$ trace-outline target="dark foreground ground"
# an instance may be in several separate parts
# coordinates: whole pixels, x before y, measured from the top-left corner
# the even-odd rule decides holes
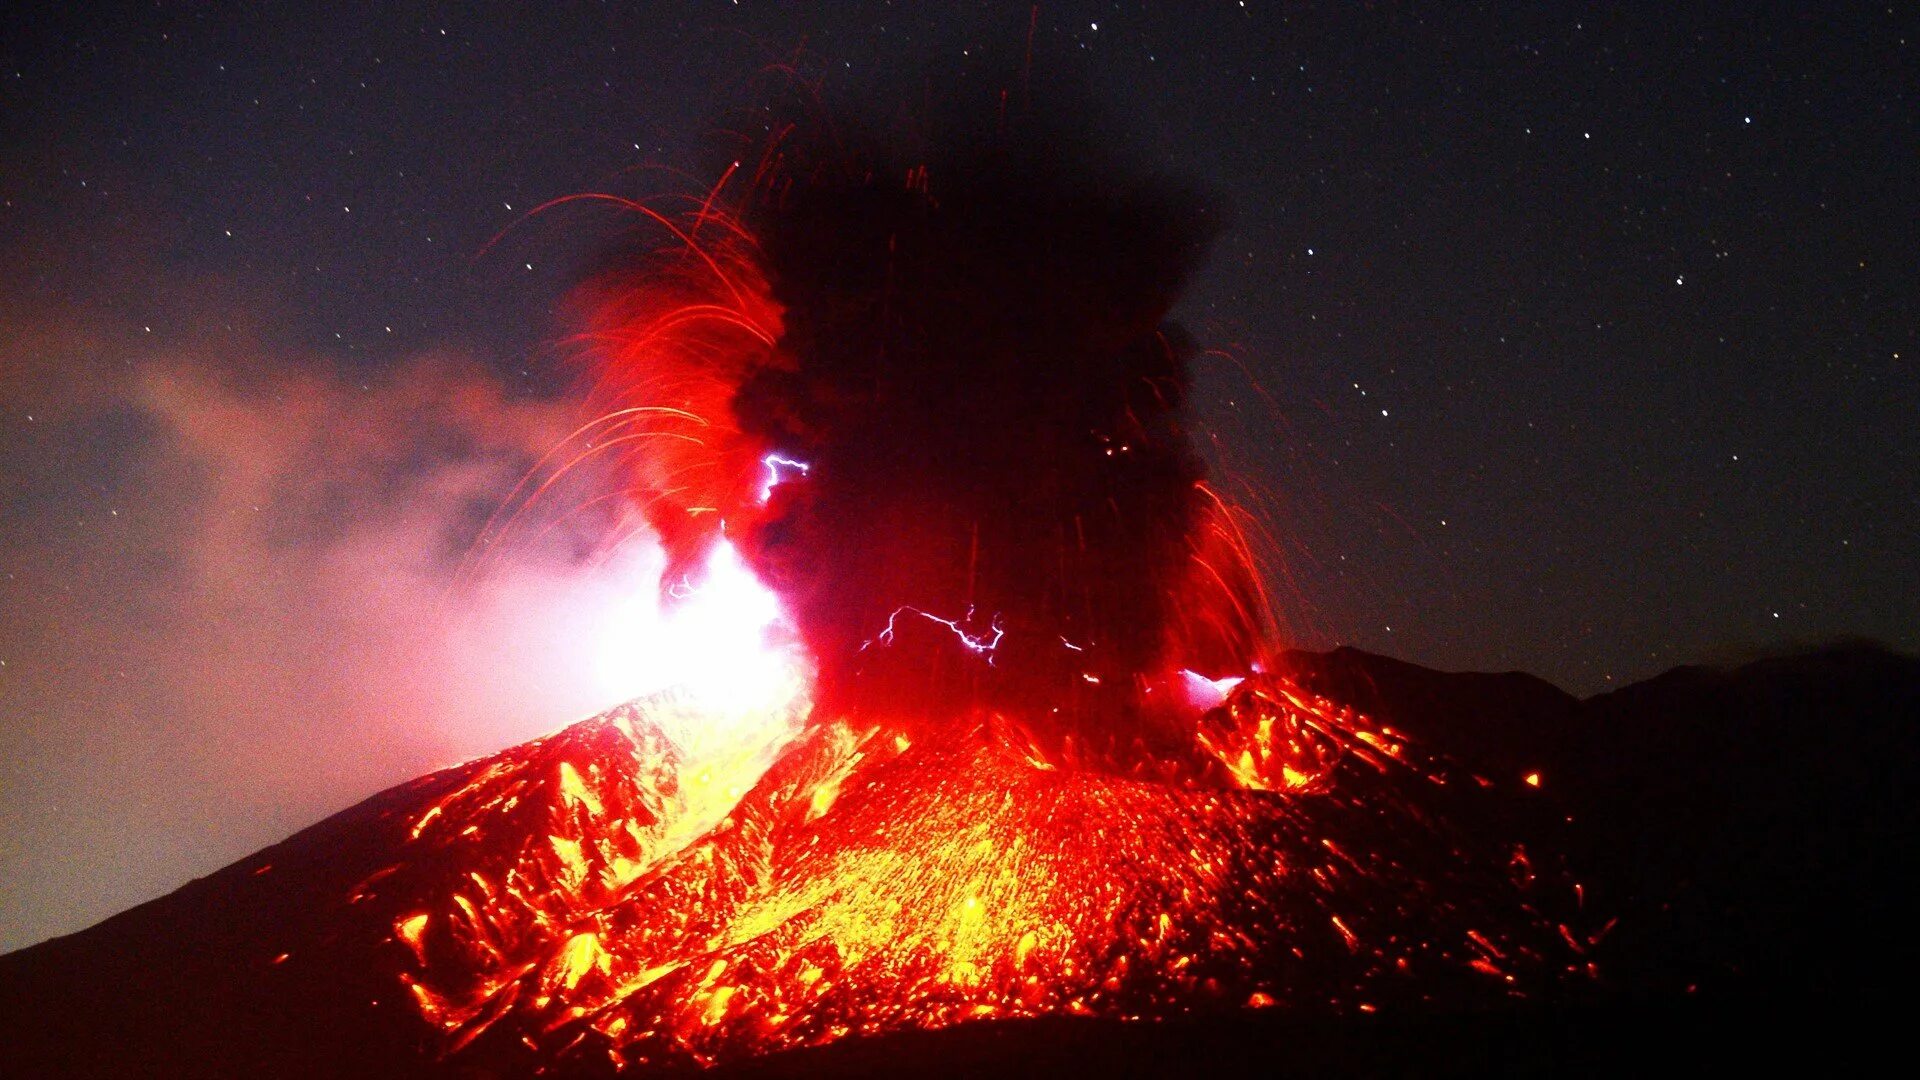
[[[1302,681],[1494,770],[1537,771],[1576,827],[1569,857],[1590,884],[1592,902],[1620,915],[1594,988],[1552,1004],[1516,1003],[1512,1008],[1328,1017],[1267,1009],[1148,1025],[1067,1019],[994,1023],[840,1043],[736,1064],[707,1076],[982,1075],[1388,1075],[1710,1073],[1757,1067],[1836,1073],[1899,1057],[1911,1038],[1920,955],[1911,882],[1920,840],[1920,661],[1857,645],[1764,660],[1727,672],[1688,667],[1583,703],[1528,675],[1448,675],[1349,650],[1297,657]],[[359,826],[417,798],[428,779],[384,793],[267,851],[83,932],[0,957],[0,1076],[484,1076],[435,1064],[405,1011],[366,1006],[396,992],[390,973],[327,961],[333,931],[315,897],[343,895],[379,840]],[[304,975],[259,964],[265,941],[299,941]],[[268,860],[301,865],[299,873],[254,874]]]
[[[927,1076],[931,1077],[1206,1076],[1388,1077],[1726,1075],[1747,1069],[1774,1076],[1786,1070],[1816,1075],[1848,1074],[1898,1058],[1912,1040],[1891,1011],[1795,997],[1775,1001],[1627,1002],[1557,1010],[1523,1008],[1501,1013],[1399,1017],[1294,1018],[1245,1014],[1151,1025],[1056,1019],[998,1024],[851,1042],[756,1060],[702,1074],[715,1079],[756,1078]]]

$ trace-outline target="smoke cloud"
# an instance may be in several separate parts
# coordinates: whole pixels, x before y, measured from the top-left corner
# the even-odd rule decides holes
[[[438,351],[364,374],[270,347],[240,328],[260,320],[247,303],[197,289],[189,330],[163,340],[104,305],[5,311],[0,352],[0,528],[0,951],[78,928],[260,847],[388,785],[543,733],[649,686],[611,681],[593,644],[658,579],[660,554],[643,535],[620,557],[582,559],[587,542],[560,529],[511,546],[478,573],[461,574],[473,536],[515,483],[578,420],[571,404],[516,395],[474,357]]]

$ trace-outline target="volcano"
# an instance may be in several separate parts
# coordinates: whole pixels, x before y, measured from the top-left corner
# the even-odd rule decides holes
[[[1881,964],[1908,955],[1895,901],[1914,842],[1915,663],[1869,648],[1831,650],[1723,672],[1683,671],[1586,703],[1526,675],[1443,675],[1364,653],[1287,651],[1263,520],[1216,488],[1190,400],[1200,348],[1171,316],[1221,217],[1202,196],[1059,130],[997,122],[977,139],[841,139],[834,127],[772,128],[758,166],[730,165],[707,196],[676,210],[600,194],[640,226],[575,297],[587,419],[531,470],[472,541],[464,573],[556,534],[603,561],[637,538],[659,545],[658,614],[641,632],[596,635],[618,670],[662,669],[670,684],[554,734],[392,789],[230,868],[89,931],[5,958],[7,1048],[36,1075],[592,1076],[692,1071],[851,1072],[1426,1071],[1499,1065],[1469,1047],[1498,1041],[1534,1067],[1588,1064],[1679,1023],[1723,1032],[1785,1002],[1852,1009],[1884,988]],[[1808,931],[1840,922],[1869,948]],[[1724,1059],[1725,1039],[1693,1033],[1693,1047]]]
[[[1528,675],[1447,675],[1352,650],[1286,654],[1273,672],[1231,688],[1210,716],[1217,741],[1262,729],[1296,782],[1269,790],[1058,764],[993,715],[931,746],[883,723],[807,724],[776,714],[724,744],[689,738],[700,707],[671,692],[634,702],[532,742],[395,787],[204,879],[82,932],[0,957],[0,1031],[12,1076],[496,1076],[648,1074],[703,1068],[753,1075],[1108,1072],[1443,1072],[1622,1067],[1649,1052],[1705,1063],[1817,1048],[1828,1065],[1868,1051],[1915,958],[1902,897],[1920,830],[1912,792],[1920,757],[1920,662],[1862,646],[1759,661],[1731,672],[1688,668],[1584,702]],[[1786,1017],[1761,1039],[1753,1024]]]

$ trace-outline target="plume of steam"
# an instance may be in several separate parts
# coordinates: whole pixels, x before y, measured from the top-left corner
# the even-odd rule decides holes
[[[526,397],[473,357],[442,350],[398,360],[386,370],[354,372],[219,327],[265,316],[211,286],[179,287],[203,307],[173,306],[185,327],[162,344],[100,303],[0,304],[0,457],[0,688],[0,951],[78,927],[161,892],[402,779],[532,737],[652,686],[602,678],[594,647],[661,570],[658,548],[636,543],[606,563],[581,559],[589,529],[554,531],[495,560],[487,576],[461,585],[458,571],[479,523],[575,419],[573,402]]]

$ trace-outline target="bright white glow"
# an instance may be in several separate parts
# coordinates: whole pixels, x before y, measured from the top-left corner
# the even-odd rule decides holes
[[[597,680],[610,701],[623,701],[671,690],[708,711],[717,720],[740,721],[779,710],[804,690],[804,666],[798,646],[787,629],[777,598],[754,575],[731,544],[723,539],[714,549],[699,581],[680,581],[668,590],[672,599],[663,603],[651,582],[636,581],[616,603],[595,635]]]
[[[679,785],[663,842],[671,851],[705,833],[736,805],[801,728],[810,706],[811,673],[775,595],[756,578],[731,543],[723,540],[715,546],[698,580],[675,582],[661,599],[657,560],[642,560],[593,634],[598,682],[610,703],[637,700],[645,716],[672,740],[680,754]]]
[[[1182,669],[1179,674],[1188,704],[1201,711],[1212,709],[1224,703],[1232,690],[1244,681],[1244,677],[1234,676],[1217,679],[1210,679],[1189,669]]]

